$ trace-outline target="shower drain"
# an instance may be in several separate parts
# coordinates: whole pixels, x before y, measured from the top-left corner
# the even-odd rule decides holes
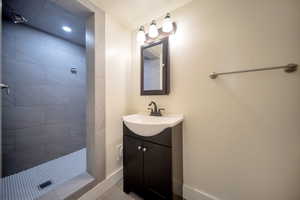
[[[52,181],[50,180],[48,180],[38,185],[38,187],[41,191],[42,190],[51,185],[52,185]]]

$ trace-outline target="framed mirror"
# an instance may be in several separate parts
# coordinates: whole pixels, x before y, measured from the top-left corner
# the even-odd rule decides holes
[[[159,41],[146,46],[141,47],[141,95],[165,95],[169,94],[169,81],[170,83],[169,76],[169,68],[168,37]]]

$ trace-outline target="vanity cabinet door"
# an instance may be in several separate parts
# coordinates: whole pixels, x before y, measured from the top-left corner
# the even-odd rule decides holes
[[[142,142],[143,141],[132,138],[133,137],[124,136],[124,164],[123,162],[124,168],[124,190],[127,194],[128,193],[132,191],[138,192],[143,191],[143,159]]]
[[[171,148],[165,146],[154,144],[155,143],[144,142],[143,146],[144,160],[144,185],[146,192],[147,199],[151,200],[155,199],[156,200],[161,200],[165,199],[167,200],[172,199],[172,173]]]

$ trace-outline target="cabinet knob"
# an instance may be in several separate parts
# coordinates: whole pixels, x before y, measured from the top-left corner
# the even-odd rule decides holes
[[[141,150],[143,148],[140,146],[138,146],[138,150]]]
[[[147,150],[148,149],[144,147],[143,150],[143,152],[146,152]]]

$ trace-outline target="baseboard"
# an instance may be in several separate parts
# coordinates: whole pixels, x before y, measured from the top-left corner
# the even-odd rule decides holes
[[[205,192],[199,190],[190,186],[184,184],[183,189],[183,197],[187,200],[222,200],[212,195]]]
[[[83,195],[79,200],[95,200],[110,188],[114,185],[118,183],[123,177],[123,168],[121,168],[109,176],[103,181],[97,185],[92,189]],[[184,183],[183,190],[183,197],[187,200],[222,200],[212,195],[192,187],[185,184]]]
[[[82,196],[79,200],[95,200],[110,188],[114,185],[118,183],[123,177],[123,168],[120,168],[120,169],[116,171],[105,179],[105,180],[100,183],[93,188]]]

